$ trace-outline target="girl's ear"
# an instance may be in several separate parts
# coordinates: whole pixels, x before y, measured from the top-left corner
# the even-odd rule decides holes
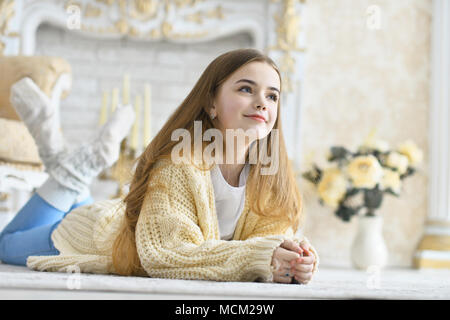
[[[215,106],[213,105],[210,109],[210,116],[213,121],[216,117],[217,115],[217,114]]]

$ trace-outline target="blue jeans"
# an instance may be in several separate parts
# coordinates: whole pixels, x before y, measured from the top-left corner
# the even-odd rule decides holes
[[[57,209],[45,201],[35,192],[30,199],[21,209],[10,223],[4,228],[0,234],[0,260],[4,263],[9,264],[26,266],[26,261],[29,256],[40,255],[58,255],[59,251],[54,246],[51,236],[53,231],[67,214],[72,210],[83,205],[89,204],[94,201],[90,196],[86,199],[72,206],[67,213]]]

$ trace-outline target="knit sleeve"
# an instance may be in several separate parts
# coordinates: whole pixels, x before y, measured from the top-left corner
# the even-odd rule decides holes
[[[284,235],[289,238],[293,238],[294,234],[292,227],[287,219],[282,219],[278,217],[258,217],[257,222],[251,233],[247,238],[261,237],[265,236],[274,235]]]
[[[203,222],[199,223],[200,219],[208,220],[204,217],[199,217],[199,212],[208,211],[200,207],[206,205],[195,201],[193,193],[199,191],[190,183],[185,182],[189,180],[183,169],[178,166],[171,165],[165,167],[152,177],[136,228],[136,246],[142,266],[150,277],[181,279],[193,279],[223,281],[261,281],[268,282],[272,281],[272,272],[271,263],[273,252],[284,240],[284,236],[257,237],[243,241],[238,240],[228,241],[218,239],[207,232]]]
[[[307,244],[310,248],[315,258],[313,268],[313,273],[316,273],[318,271],[319,261],[319,256],[315,248],[312,246],[307,238],[303,236],[301,237],[296,236],[292,228],[287,220],[281,220],[277,217],[261,217],[252,232],[248,239],[255,237],[262,237],[272,235],[283,234],[286,238],[294,241],[298,244],[303,243]]]

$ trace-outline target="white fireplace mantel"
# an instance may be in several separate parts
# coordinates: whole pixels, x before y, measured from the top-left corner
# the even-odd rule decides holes
[[[79,12],[71,10],[62,1],[36,1],[27,3],[22,9],[20,28],[20,40],[21,44],[20,53],[26,55],[33,55],[35,51],[35,35],[40,24],[45,23],[68,29],[74,32],[81,33],[88,37],[118,39],[128,37],[137,41],[167,41],[177,43],[187,43],[206,42],[230,35],[241,33],[248,33],[254,42],[254,47],[263,50],[266,46],[265,32],[270,28],[265,22],[266,1],[252,1],[252,9],[246,10],[240,5],[238,11],[232,5],[234,1],[205,3],[209,8],[220,3],[224,15],[224,19],[208,19],[200,24],[180,21],[179,17],[169,14],[164,17],[157,18],[144,24],[125,18],[121,18],[118,6],[102,6],[98,4],[99,8],[105,9],[103,14],[98,17],[84,17],[82,7]],[[126,22],[130,28],[134,28],[142,34],[133,34],[132,30],[120,30],[121,25],[115,25],[119,22]],[[174,29],[165,35],[163,31],[157,34],[163,23],[169,24]],[[79,1],[78,3],[86,7],[89,5],[89,1]],[[159,15],[165,15],[162,7]],[[152,36],[149,31],[157,31]],[[79,24],[76,23],[79,17]]]

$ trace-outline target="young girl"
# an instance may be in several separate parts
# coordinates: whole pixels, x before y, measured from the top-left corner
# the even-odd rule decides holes
[[[74,150],[67,150],[48,100],[30,79],[24,78],[13,86],[11,94],[12,103],[35,139],[42,160],[51,178],[33,196],[0,235],[0,259],[5,263],[25,265],[35,270],[64,272],[73,271],[179,279],[197,279],[223,281],[258,281],[286,283],[308,283],[318,266],[318,255],[305,238],[301,241],[295,237],[301,214],[301,199],[287,155],[282,135],[280,115],[281,78],[275,62],[255,49],[239,49],[222,54],[209,64],[192,90],[151,142],[139,158],[129,192],[125,198],[93,202],[88,194],[90,180],[117,160],[121,140],[125,137],[133,122],[134,115],[130,106],[120,107],[93,142]],[[200,159],[194,155],[199,146],[195,141],[190,141],[189,148],[183,150],[181,163],[173,159],[180,154],[173,152],[179,141],[172,136],[176,129],[184,129],[188,137],[194,137],[199,129],[202,136],[210,129],[218,130],[222,135],[224,148],[210,157],[204,155],[210,146],[202,139],[200,146]],[[263,145],[269,145],[269,154],[276,155],[277,169],[269,174],[263,174],[264,164],[260,157],[252,162],[250,156]],[[257,133],[246,138],[244,144],[235,144],[236,136],[227,136],[229,130]],[[216,161],[221,153],[226,161]]]

